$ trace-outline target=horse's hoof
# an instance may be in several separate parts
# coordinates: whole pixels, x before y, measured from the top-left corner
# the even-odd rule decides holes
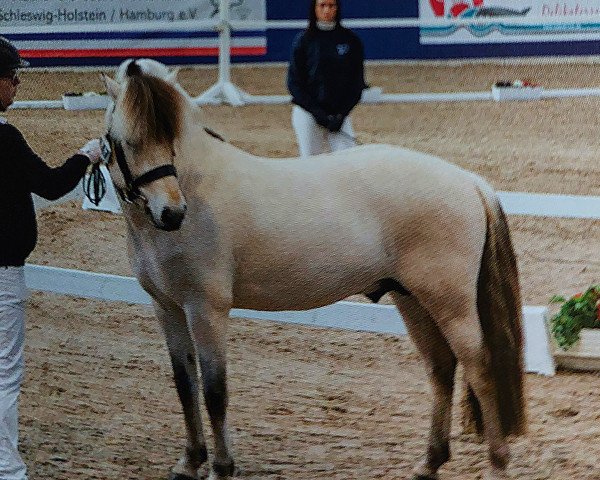
[[[232,480],[243,476],[243,472],[241,470],[237,465],[235,466],[232,465],[233,468],[229,469],[226,471],[222,471],[218,474],[213,468],[210,473],[207,480]]]
[[[171,472],[169,475],[168,480],[198,480],[198,478],[197,477],[193,477],[183,474],[179,474]]]

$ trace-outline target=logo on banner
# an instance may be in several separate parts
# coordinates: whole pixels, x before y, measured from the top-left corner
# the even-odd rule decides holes
[[[235,11],[241,20],[246,20],[251,12],[251,9],[244,5],[245,0],[232,0],[230,4],[230,10]],[[219,14],[220,4],[220,0],[209,0],[213,10],[210,16],[212,19]]]
[[[467,17],[491,17],[514,16],[525,16],[531,10],[531,6],[520,10],[496,6],[484,6],[484,0],[428,0],[433,13],[437,17],[448,17],[452,18]]]

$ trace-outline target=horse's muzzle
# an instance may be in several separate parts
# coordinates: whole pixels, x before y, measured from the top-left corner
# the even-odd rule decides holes
[[[179,229],[184,219],[187,207],[184,204],[183,208],[175,208],[165,207],[161,213],[160,224],[157,224],[157,227],[163,230],[168,231],[174,231]]]

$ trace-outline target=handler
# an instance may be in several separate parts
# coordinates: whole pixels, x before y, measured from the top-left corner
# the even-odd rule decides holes
[[[323,145],[326,141],[332,151],[348,148],[356,144],[349,113],[359,102],[366,85],[364,79],[364,59],[363,46],[359,38],[350,30],[340,25],[341,13],[340,0],[311,0],[308,28],[294,39],[292,54],[288,72],[287,83],[294,105],[292,112],[292,122],[298,141],[300,156],[316,155],[324,152]]]
[[[19,130],[4,118],[0,117],[0,227],[0,480],[27,480],[26,468],[18,451],[18,400],[24,369],[23,351],[24,347],[25,304],[27,295],[24,278],[24,263],[35,246],[37,239],[36,219],[31,192],[50,200],[58,199],[73,189],[83,176],[90,162],[98,162],[100,158],[99,139],[91,140],[60,167],[50,168],[40,157],[34,153]],[[7,39],[0,37],[0,111],[4,112],[13,103],[19,83],[18,69],[28,66],[17,50]]]

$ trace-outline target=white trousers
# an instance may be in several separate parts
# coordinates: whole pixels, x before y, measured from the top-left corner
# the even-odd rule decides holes
[[[18,401],[24,370],[24,364],[25,304],[27,296],[23,267],[0,267],[0,480],[27,480],[26,467],[18,451]]]
[[[295,104],[292,111],[292,125],[295,131],[299,148],[299,153],[301,157],[336,151],[350,148],[356,145],[351,119],[347,116],[339,132],[331,132],[318,124],[310,113]],[[329,150],[324,147],[327,142]]]

